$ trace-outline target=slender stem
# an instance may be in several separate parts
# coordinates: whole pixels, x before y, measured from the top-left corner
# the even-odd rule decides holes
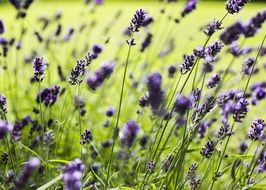
[[[124,89],[126,78],[128,65],[129,63],[129,59],[131,51],[132,46],[130,43],[129,46],[126,61],[123,76],[121,88],[119,102],[118,111],[116,121],[116,123],[113,134],[113,142],[112,144],[110,158],[109,158],[107,174],[106,180],[106,184],[104,188],[106,190],[108,188],[109,184],[109,180],[111,169],[111,164],[112,164],[114,148],[117,137],[117,134],[119,122],[121,111],[122,104],[123,98]],[[134,32],[133,34],[132,32],[131,37],[131,41],[133,38]]]
[[[262,42],[259,49],[255,59],[255,61],[252,67],[251,71],[249,75],[248,80],[245,87],[244,94],[246,93],[250,80],[255,68],[256,64],[262,48],[264,43],[266,39],[266,34],[265,34]]]

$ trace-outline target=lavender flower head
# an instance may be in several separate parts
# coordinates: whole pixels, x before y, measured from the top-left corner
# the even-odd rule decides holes
[[[40,161],[39,158],[35,157],[34,157],[30,159],[24,166],[17,179],[15,183],[15,186],[19,189],[24,189],[24,186],[25,188],[27,182],[28,182],[30,178],[33,173],[33,171],[37,169],[40,165]]]
[[[113,61],[102,65],[100,68],[90,75],[88,79],[87,80],[87,85],[88,85],[90,89],[95,90],[102,85],[105,80],[108,79],[113,72],[114,66],[115,66],[115,62]]]
[[[245,37],[247,38],[255,36],[255,35],[257,32],[262,26],[262,25],[266,20],[266,10],[265,10],[262,12],[257,13],[257,15],[251,18],[248,24],[246,24],[244,28],[244,32],[243,32]]]
[[[249,75],[250,74],[252,70],[252,66],[254,65],[255,61],[255,59],[253,58],[247,58],[245,61],[245,62],[242,69],[242,74],[245,75]]]
[[[219,84],[221,80],[221,75],[219,74],[214,74],[214,75],[210,77],[207,83],[207,87],[209,88],[213,88]]]
[[[144,10],[142,9],[140,9],[136,11],[133,18],[132,19],[130,25],[128,29],[132,32],[139,32],[139,28],[143,26],[146,16],[146,14]]]
[[[242,119],[245,118],[246,115],[248,111],[248,107],[249,103],[245,98],[240,98],[234,107],[232,111],[233,113],[233,117],[236,123],[237,122],[242,122]]]
[[[156,72],[148,76],[147,80],[148,94],[148,101],[151,107],[154,114],[156,114],[160,111],[160,107],[164,100],[164,93],[161,87],[162,83],[162,77],[160,73]]]
[[[44,103],[44,105],[48,107],[48,106],[52,106],[56,101],[60,92],[60,87],[56,85],[50,88],[46,88],[41,91],[37,96],[36,99],[37,103]]]
[[[127,122],[122,130],[120,135],[121,137],[121,143],[123,146],[130,147],[132,146],[135,139],[140,130],[139,124],[132,120],[131,120]]]
[[[190,13],[195,9],[196,9],[196,6],[198,2],[198,0],[187,0],[186,4],[181,14],[182,17],[184,17]]]
[[[209,23],[205,31],[204,32],[207,36],[211,36],[217,31],[223,29],[222,25],[221,27],[222,23],[222,22],[218,20],[215,20],[215,19]]]
[[[228,45],[234,42],[235,41],[237,41],[244,30],[245,29],[243,24],[240,22],[236,22],[236,23],[228,27],[220,36],[220,40],[226,45]]]
[[[7,133],[12,131],[13,127],[13,126],[7,123],[6,121],[0,120],[0,140],[4,138],[7,134]]]
[[[89,53],[88,52],[84,59],[78,60],[76,65],[75,67],[71,69],[69,80],[69,84],[74,85],[80,84],[82,81],[82,77],[85,75],[86,71],[86,66],[89,66],[91,63],[93,59],[93,55],[92,55]]]
[[[259,139],[260,139],[263,134],[263,131],[266,125],[264,121],[265,120],[259,119],[255,119],[252,124],[250,128],[248,133],[248,137],[253,141],[255,141]]]
[[[245,5],[246,4],[247,4],[249,0],[227,0],[226,5],[226,9],[230,14],[234,14],[237,13],[242,10]]]
[[[3,21],[0,19],[0,34],[3,34],[5,30],[4,27]]]
[[[207,47],[206,46],[205,52],[206,56],[209,56],[214,57],[220,52],[223,47],[223,45],[221,41],[216,40],[215,42]]]
[[[193,55],[184,55],[184,59],[183,63],[179,66],[179,70],[180,70],[182,74],[186,74],[187,72],[191,70],[191,69],[195,63],[195,56]]]
[[[65,184],[64,189],[65,190],[80,190],[81,186],[82,188],[82,183],[81,178],[82,180],[82,175],[85,169],[85,166],[79,158],[78,158],[68,163],[68,165],[62,168],[63,174],[63,179]]]
[[[21,5],[19,0],[9,0],[9,1],[18,11],[21,7]]]
[[[35,81],[40,82],[42,81],[45,76],[45,72],[44,72],[46,65],[46,64],[43,59],[44,58],[40,58],[38,57],[34,59],[33,64],[34,77]]]
[[[203,157],[210,158],[212,155],[215,149],[216,143],[213,141],[211,140],[206,143],[204,148],[202,148],[201,152],[200,152]]]
[[[7,104],[6,97],[4,95],[0,95],[0,111],[2,114],[6,114],[7,112]]]
[[[174,106],[175,104],[174,110],[181,115],[184,115],[188,109],[189,110],[192,106],[192,103],[190,99],[190,98],[183,95],[177,95],[177,96]]]

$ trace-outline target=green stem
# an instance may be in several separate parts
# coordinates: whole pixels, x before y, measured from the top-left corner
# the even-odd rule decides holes
[[[113,142],[112,144],[110,158],[109,158],[107,174],[106,180],[106,184],[104,188],[106,190],[108,190],[107,189],[109,185],[109,180],[111,169],[111,164],[112,164],[114,148],[117,137],[117,134],[119,122],[121,112],[123,97],[124,89],[127,73],[127,69],[128,67],[130,54],[132,46],[133,45],[129,44],[128,52],[127,55],[126,62],[124,70],[122,82],[120,94],[118,110],[116,121],[116,123],[113,134]],[[133,34],[132,32],[131,37],[131,41],[133,38],[134,32]]]

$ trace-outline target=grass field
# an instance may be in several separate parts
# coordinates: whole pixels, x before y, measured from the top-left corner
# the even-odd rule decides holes
[[[16,19],[17,11],[9,4],[0,4],[0,17],[5,25],[5,33],[1,36],[8,39],[15,38],[15,44],[9,50],[7,57],[0,56],[0,94],[5,95],[8,103],[7,113],[1,116],[13,125],[28,115],[37,122],[37,126],[31,123],[21,130],[21,140],[11,142],[12,133],[8,134],[5,141],[0,138],[0,153],[8,152],[12,160],[5,164],[0,163],[0,189],[18,188],[17,181],[27,160],[33,156],[41,159],[41,167],[22,189],[56,189],[63,189],[62,166],[77,158],[81,158],[85,166],[82,179],[83,185],[82,189],[106,189],[110,187],[118,189],[190,189],[189,181],[186,177],[190,164],[198,163],[197,172],[202,180],[200,188],[204,190],[210,188],[212,178],[225,146],[226,138],[219,142],[211,158],[205,160],[200,153],[207,141],[214,138],[221,124],[220,108],[216,105],[202,120],[217,119],[203,139],[195,137],[187,147],[183,140],[192,120],[188,119],[187,123],[178,128],[175,119],[164,120],[154,114],[150,108],[139,107],[139,99],[147,93],[147,78],[151,73],[158,72],[162,75],[162,88],[165,92],[165,101],[162,107],[166,108],[174,89],[176,82],[181,74],[177,72],[173,78],[168,78],[168,69],[170,65],[178,66],[182,63],[184,54],[191,54],[197,45],[203,45],[207,38],[202,29],[213,19],[221,19],[226,13],[224,2],[200,2],[195,11],[181,19],[179,15],[186,2],[173,3],[145,2],[140,1],[130,2],[107,2],[100,6],[86,5],[81,1],[58,1],[53,2],[37,1],[32,4],[25,19]],[[227,156],[222,163],[219,171],[223,174],[215,183],[213,189],[228,189],[233,177],[241,179],[241,175],[253,160],[256,167],[256,156],[265,149],[263,140],[254,142],[246,154],[239,154],[239,146],[242,141],[252,142],[246,137],[252,121],[256,118],[265,119],[265,99],[256,106],[250,106],[249,111],[243,122],[235,124],[234,131],[226,152]],[[213,73],[223,73],[230,61],[234,59],[231,71],[223,80],[222,91],[233,89],[244,89],[249,77],[242,77],[240,72],[246,57],[256,57],[260,45],[266,32],[264,24],[256,36],[245,40],[243,36],[237,41],[244,47],[252,46],[253,52],[235,59],[227,50],[229,46],[224,46],[215,65]],[[70,71],[96,43],[103,47],[103,52],[88,66],[83,83],[73,86],[58,77],[58,66],[61,66],[63,74],[68,80]],[[138,8],[142,8],[156,20],[151,26],[142,28],[134,36],[137,45],[132,47],[130,56],[127,62],[128,45],[126,41],[129,37],[123,34],[135,12]],[[228,14],[221,25],[226,28],[238,20],[246,22],[260,11],[265,10],[266,4],[249,2],[239,14]],[[115,62],[114,72],[95,90],[90,89],[86,83],[87,78],[104,63],[110,63]],[[141,128],[132,147],[124,148],[119,139],[123,138],[123,127],[128,120],[135,120]],[[43,89],[59,84],[61,93],[52,107],[37,103],[36,95]],[[200,88],[205,74],[201,72],[202,64],[198,70],[191,72],[191,77],[186,81],[186,77],[181,78],[177,91],[181,90],[181,84],[185,84],[183,94],[189,95],[193,82]],[[48,64],[43,82],[30,82],[33,76],[32,62],[34,57],[43,57]],[[257,182],[252,185],[240,180],[236,189],[266,189],[264,174],[254,173],[251,177]],[[160,121],[164,124],[169,122],[164,135],[161,144],[154,151],[158,139],[149,142],[146,148],[141,147],[138,142],[144,135],[152,139],[157,135],[162,135]],[[263,65],[266,60],[265,56],[258,58],[256,68],[260,69],[256,75],[252,75],[249,87],[256,82],[265,81],[266,70]],[[166,174],[160,170],[168,154],[182,155],[176,167]],[[112,139],[115,127],[121,129],[114,147],[113,159],[109,175],[108,170],[112,149],[103,147],[102,143]],[[162,152],[156,163],[156,169],[153,174],[146,171],[147,157],[155,151]],[[148,32],[153,34],[152,43],[144,53],[140,52],[141,44]],[[118,116],[121,85],[126,64],[128,66],[120,115]],[[88,128],[93,135],[93,140],[86,145],[80,145],[81,135]],[[203,103],[209,95],[215,91],[204,86],[202,96],[198,103]],[[45,146],[41,139],[47,132],[52,132],[51,143]],[[15,176],[12,182],[5,183],[7,171],[14,169]],[[46,29],[42,31],[42,23],[37,20],[41,17],[48,18],[50,22]],[[69,41],[63,40],[70,28],[76,29]],[[165,56],[157,56],[168,48],[170,44],[174,44],[173,50]],[[209,44],[220,38],[221,30],[212,35]],[[116,110],[113,117],[106,117],[106,111],[111,107]],[[59,23],[63,26],[60,36],[54,35]],[[36,37],[35,32],[39,33],[44,40],[40,42]],[[21,39],[22,43],[21,49],[14,48]],[[237,161],[243,161],[243,167],[235,166]],[[240,168],[240,173],[234,174],[232,168],[236,169]],[[85,104],[77,106],[77,98]],[[176,17],[181,20],[178,24],[173,21]],[[81,117],[81,110],[86,110],[86,114]],[[186,112],[189,117],[193,114],[192,110]],[[62,18],[54,19],[60,12]],[[232,116],[227,123],[234,123]],[[109,125],[103,126],[108,119]],[[97,170],[91,169],[98,164]],[[208,73],[206,79],[213,75]],[[170,177],[177,179],[171,182]],[[9,140],[11,149],[7,147]],[[248,87],[248,94],[252,92]]]

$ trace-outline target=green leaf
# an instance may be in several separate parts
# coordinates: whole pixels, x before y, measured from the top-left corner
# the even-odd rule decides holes
[[[70,161],[59,159],[51,159],[53,160],[48,160],[47,163],[51,163],[49,162],[53,163],[57,163],[68,164],[69,162]]]
[[[236,169],[239,165],[239,163],[240,159],[238,158],[234,161],[230,174],[231,172],[231,176],[234,182],[236,179],[236,175],[235,171]]]
[[[201,147],[196,147],[198,148],[192,148],[185,151],[188,153],[189,153],[197,151],[201,149]]]
[[[59,181],[60,180],[62,179],[62,174],[61,174],[55,178],[42,186],[37,189],[38,190],[44,190],[48,188]]]

